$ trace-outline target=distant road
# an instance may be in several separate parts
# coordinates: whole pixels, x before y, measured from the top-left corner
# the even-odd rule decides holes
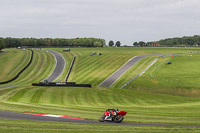
[[[66,62],[65,64],[65,60],[61,54],[57,52],[52,50],[44,49],[44,50],[49,52],[54,55],[54,56],[56,60],[56,66],[54,70],[51,75],[47,78],[44,80],[49,80],[47,81],[51,82],[57,79],[58,77],[59,79],[59,76],[63,73],[65,66]]]
[[[115,82],[126,72],[140,60],[145,57],[152,56],[156,56],[161,55],[163,54],[153,54],[151,55],[144,55],[136,56],[131,59],[116,71],[105,80],[98,86],[103,87],[109,87]]]

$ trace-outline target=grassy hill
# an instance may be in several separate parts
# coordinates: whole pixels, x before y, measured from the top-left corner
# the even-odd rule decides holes
[[[114,72],[130,59],[135,56],[145,54],[160,54],[179,53],[183,52],[182,53],[194,51],[197,51],[197,49],[174,48],[173,48],[81,48],[74,48],[73,50],[72,48],[70,53],[63,53],[62,50],[64,49],[53,49],[63,54],[66,59],[66,63],[72,60],[73,56],[77,57],[71,74],[69,78],[69,81],[71,81],[79,83],[83,83],[92,84],[93,86],[97,86],[98,85],[110,75]],[[143,68],[138,68],[142,70],[144,68],[156,58],[154,57],[146,57],[148,58],[145,65],[142,60],[142,63],[140,63],[144,65]],[[90,56],[90,53],[94,53],[92,52],[101,53],[103,54],[100,56],[96,55]],[[118,85],[114,87],[118,87],[122,84]],[[64,70],[68,71],[68,68]]]
[[[52,72],[55,66],[56,62],[52,54],[42,50],[34,50],[34,54],[32,63],[31,64],[19,77],[19,78],[12,82],[8,84],[1,85],[1,86],[12,85],[29,85],[33,82],[38,82],[48,77]],[[8,79],[12,77],[14,77],[15,73],[17,73],[16,69],[14,68],[18,68],[17,70],[20,71],[28,62],[30,58],[30,53],[31,52],[27,51],[12,49],[8,49],[9,52],[1,56],[0,55],[0,60],[3,62],[9,62],[7,63],[1,63],[1,67],[5,69],[1,69],[4,73],[5,74],[0,74],[2,78],[3,78],[6,73],[4,71],[7,71],[8,75],[10,75]],[[28,57],[22,55],[26,54],[27,53],[25,52],[29,52]]]
[[[0,55],[0,69],[1,67],[0,72],[0,82],[6,81],[12,78],[28,63],[30,59],[31,52],[27,50],[15,49],[6,49],[7,53],[6,54]]]
[[[174,95],[192,96],[199,97],[200,81],[199,83],[200,77],[199,65],[200,61],[200,54],[191,54],[189,55],[178,55],[171,57],[160,58],[145,74],[137,79],[127,86],[127,88],[134,88],[140,90],[147,91],[156,92]],[[172,64],[170,65],[166,65],[165,63],[167,62],[172,62]]]
[[[125,122],[132,122],[155,123],[192,124],[200,124],[200,120],[196,118],[200,117],[200,110],[199,106],[200,102],[199,98],[175,96],[165,94],[161,94],[149,93],[141,91],[135,90],[129,90],[98,88],[99,89],[89,88],[66,88],[62,87],[58,88],[52,87],[18,87],[14,88],[5,89],[0,91],[0,109],[6,110],[10,110],[20,112],[31,112],[33,108],[34,112],[42,113],[75,116],[88,119],[94,120],[98,120],[99,116],[101,116],[104,110],[108,108],[117,108],[122,109],[128,111]]]
[[[63,53],[61,49],[54,49],[62,54],[66,60],[67,65],[63,75],[60,76],[64,78],[71,62],[73,55],[77,56],[77,60],[70,76],[70,81],[75,81],[78,83],[90,83],[95,87],[91,88],[55,87],[32,87],[28,84],[32,82],[38,82],[46,77],[52,72],[55,65],[54,57],[50,54],[44,51],[34,50],[35,53],[32,65],[21,75],[19,79],[7,85],[29,85],[25,86],[0,89],[0,110],[5,110],[19,112],[29,112],[33,111],[39,113],[74,116],[92,120],[97,120],[107,108],[118,108],[127,111],[124,122],[149,123],[176,124],[186,124],[199,125],[200,123],[199,116],[200,118],[199,78],[199,58],[200,54],[193,54],[192,56],[184,55],[178,55],[171,57],[160,58],[147,72],[137,79],[132,82],[125,89],[120,89],[121,85],[122,85],[139,73],[156,58],[154,57],[148,57],[141,60],[117,81],[111,88],[97,87],[102,81],[116,70],[127,61],[134,56],[144,54],[163,54],[199,51],[199,49],[177,48],[91,48],[81,48],[83,49],[73,48],[70,53]],[[117,127],[113,126],[107,126],[104,128],[111,132],[117,131],[113,129],[109,130],[108,127],[117,129],[123,132],[136,131],[142,132],[151,130],[156,131],[179,131],[183,132],[192,131],[198,131],[200,128],[168,127],[160,127],[122,126]],[[62,124],[47,122],[48,123],[40,122],[37,124],[34,122],[17,121],[24,126],[18,128],[20,131],[25,131],[34,127],[33,132],[40,132],[39,124],[47,131],[49,130],[44,125],[56,125],[54,130],[51,128],[50,132],[60,132],[68,131]],[[69,131],[79,132],[82,128],[84,132],[101,131],[105,132],[107,130],[102,130],[103,126],[90,124],[69,124],[73,128]],[[6,125],[12,125],[11,128],[16,128],[10,120],[1,120],[0,125],[0,130],[9,131]],[[90,53],[97,51],[103,54],[101,56],[90,56]],[[172,65],[165,65],[167,61],[171,61]],[[87,126],[89,129],[85,130]]]

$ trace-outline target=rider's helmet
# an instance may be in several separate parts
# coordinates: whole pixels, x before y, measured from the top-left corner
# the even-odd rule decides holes
[[[116,112],[119,112],[119,109],[116,109]]]

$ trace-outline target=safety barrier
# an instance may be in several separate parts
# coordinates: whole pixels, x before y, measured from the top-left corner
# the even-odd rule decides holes
[[[73,59],[70,67],[69,70],[65,79],[65,81],[66,83],[68,79],[70,74],[73,67],[74,62],[75,62],[76,57],[75,55]]]
[[[93,87],[89,84],[77,84],[74,82],[51,82],[45,83],[41,82],[39,83],[31,83],[32,86],[55,86],[66,87],[64,86],[71,87]]]

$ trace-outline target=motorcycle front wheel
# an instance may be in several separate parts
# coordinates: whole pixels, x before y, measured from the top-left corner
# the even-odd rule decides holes
[[[100,116],[99,122],[104,122],[105,116],[104,114],[101,118]]]
[[[123,121],[124,117],[121,115],[117,115],[114,119],[115,124],[116,123],[119,123]]]

